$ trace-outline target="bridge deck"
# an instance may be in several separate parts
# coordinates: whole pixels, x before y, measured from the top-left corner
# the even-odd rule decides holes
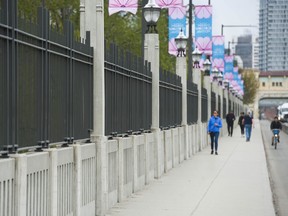
[[[161,178],[148,185],[144,190],[134,194],[132,197],[121,203],[119,203],[108,212],[107,216],[203,216],[224,216],[228,215],[239,216],[247,215],[264,216],[271,216],[275,215],[265,156],[259,123],[258,120],[255,125],[255,129],[252,129],[252,136],[250,142],[245,142],[245,138],[241,137],[239,128],[236,128],[233,137],[221,137],[219,141],[219,155],[210,155],[210,148],[205,149],[167,173]]]

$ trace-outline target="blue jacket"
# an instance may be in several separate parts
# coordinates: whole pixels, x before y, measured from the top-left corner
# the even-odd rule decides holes
[[[213,116],[211,116],[211,117],[208,124],[207,132],[219,132],[221,127],[222,127],[222,121],[220,117],[216,117],[216,118]],[[214,124],[216,123],[217,125]]]

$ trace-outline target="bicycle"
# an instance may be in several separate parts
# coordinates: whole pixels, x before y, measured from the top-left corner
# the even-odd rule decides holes
[[[273,135],[273,144],[275,148],[276,150],[277,148],[277,143],[279,143],[279,136],[280,130],[278,129],[272,129]]]

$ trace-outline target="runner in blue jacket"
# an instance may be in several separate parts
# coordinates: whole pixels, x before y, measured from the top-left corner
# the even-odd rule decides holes
[[[222,126],[222,121],[220,117],[218,117],[218,112],[216,111],[214,111],[213,114],[210,119],[208,123],[207,131],[210,136],[211,140],[211,154],[213,154],[214,152],[214,147],[215,147],[215,154],[218,155],[218,151],[217,153],[218,147],[218,140],[220,129]],[[215,143],[215,146],[214,145]]]

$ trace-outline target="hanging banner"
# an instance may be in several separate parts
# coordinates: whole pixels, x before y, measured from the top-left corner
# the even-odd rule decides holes
[[[113,14],[121,11],[126,12],[131,12],[132,14],[136,14],[137,12],[138,4],[138,0],[109,0],[109,5],[108,10],[109,16]]]
[[[233,80],[233,63],[234,57],[233,55],[227,56],[229,55],[225,55],[224,62],[224,79],[231,80],[229,81]]]
[[[195,6],[195,46],[201,51],[205,54],[210,55],[212,54],[212,6],[210,5],[197,5],[199,6]]]
[[[186,19],[185,15],[186,11],[186,8],[181,6],[181,7],[168,8],[169,19],[168,28],[169,34],[168,32],[169,38],[169,43],[168,50],[169,54],[177,56],[177,48],[174,40],[178,35],[181,29],[186,37],[187,37],[186,30]]]
[[[183,7],[182,0],[156,0],[155,2],[161,9],[166,8],[172,8]]]
[[[221,71],[224,72],[224,57],[225,53],[224,40],[224,36],[213,36],[212,41],[212,68],[216,68]]]

